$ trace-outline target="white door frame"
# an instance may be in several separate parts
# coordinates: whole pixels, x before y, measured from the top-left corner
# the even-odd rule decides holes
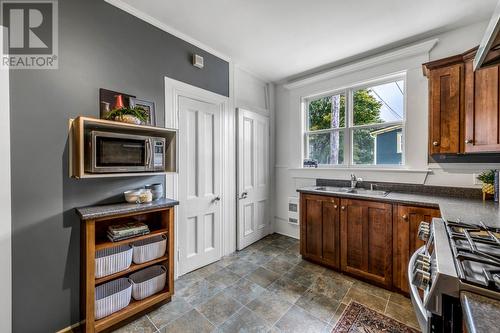
[[[165,77],[165,127],[170,128],[179,129],[178,101],[180,96],[207,102],[218,105],[221,113],[222,123],[222,131],[221,135],[222,149],[221,153],[222,157],[222,174],[224,175],[221,180],[222,193],[221,208],[221,256],[228,254],[234,251],[230,248],[231,239],[236,237],[235,224],[235,219],[232,213],[235,212],[235,199],[234,180],[231,176],[235,174],[234,163],[235,154],[234,147],[234,127],[234,112],[230,113],[230,100],[228,97],[199,88],[171,78]],[[179,198],[178,185],[178,173],[167,173],[165,180],[166,184],[165,188],[166,197],[172,198],[177,200]],[[174,275],[176,279],[179,276],[178,267],[179,262],[178,225],[178,207],[175,207],[175,214],[174,230],[175,238],[174,244],[175,250],[175,256]],[[176,151],[179,152],[179,146]]]
[[[0,191],[0,262],[3,268],[3,273],[0,278],[0,294],[2,294],[2,299],[0,302],[0,332],[4,332],[8,333],[12,332],[12,257],[11,238],[12,234],[11,229],[11,164],[10,127],[10,116],[9,69],[2,69],[0,72],[0,108],[3,121],[0,126],[0,135],[1,139],[0,154],[3,160],[0,166],[0,183],[3,185]],[[3,36],[4,28],[0,26],[0,36]]]

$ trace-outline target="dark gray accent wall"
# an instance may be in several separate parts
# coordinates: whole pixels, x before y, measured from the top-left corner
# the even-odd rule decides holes
[[[69,179],[67,165],[68,155],[67,136],[68,120],[79,115],[98,116],[98,89],[102,87],[131,94],[156,102],[158,125],[164,125],[164,76],[170,77],[227,96],[229,91],[228,63],[154,27],[100,0],[59,0],[59,70],[14,70],[10,73],[12,153],[12,223],[13,279],[13,332],[53,332],[79,322],[79,270],[80,225],[73,207],[120,201],[123,190],[137,187],[145,183],[163,181],[163,177],[144,177],[84,180]],[[190,58],[193,51],[205,56],[205,67],[202,71],[191,65]]]

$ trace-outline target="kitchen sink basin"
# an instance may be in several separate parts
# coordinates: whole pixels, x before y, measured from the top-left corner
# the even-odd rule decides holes
[[[347,193],[362,194],[378,196],[385,196],[389,193],[386,191],[376,190],[372,190],[361,188],[357,188],[353,189],[349,188],[348,189]]]
[[[353,189],[349,187],[337,187],[323,186],[319,186],[321,187],[316,187],[315,190],[329,192],[346,193],[363,195],[380,196],[385,196],[390,192],[378,190],[373,190],[361,188],[355,188]]]

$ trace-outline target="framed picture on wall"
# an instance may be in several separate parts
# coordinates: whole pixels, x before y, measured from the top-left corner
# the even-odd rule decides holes
[[[114,91],[102,88],[99,88],[99,96],[100,118],[105,120],[107,115],[115,107],[116,101],[116,97],[120,95],[122,96],[123,107],[129,107],[130,99],[135,98],[135,96],[121,92]]]
[[[129,101],[130,105],[130,108],[139,107],[145,110],[149,115],[149,119],[146,123],[146,125],[152,126],[156,126],[155,106],[155,102],[152,102],[131,97]]]

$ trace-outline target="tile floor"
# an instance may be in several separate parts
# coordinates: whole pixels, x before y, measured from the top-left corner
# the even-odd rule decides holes
[[[175,295],[171,302],[116,331],[120,333],[160,333],[179,332],[184,333],[225,332],[330,332],[348,303],[353,300],[415,328],[418,326],[410,301],[403,296],[370,285],[301,259],[298,240],[277,234],[273,234],[239,252],[183,276],[175,281]]]

